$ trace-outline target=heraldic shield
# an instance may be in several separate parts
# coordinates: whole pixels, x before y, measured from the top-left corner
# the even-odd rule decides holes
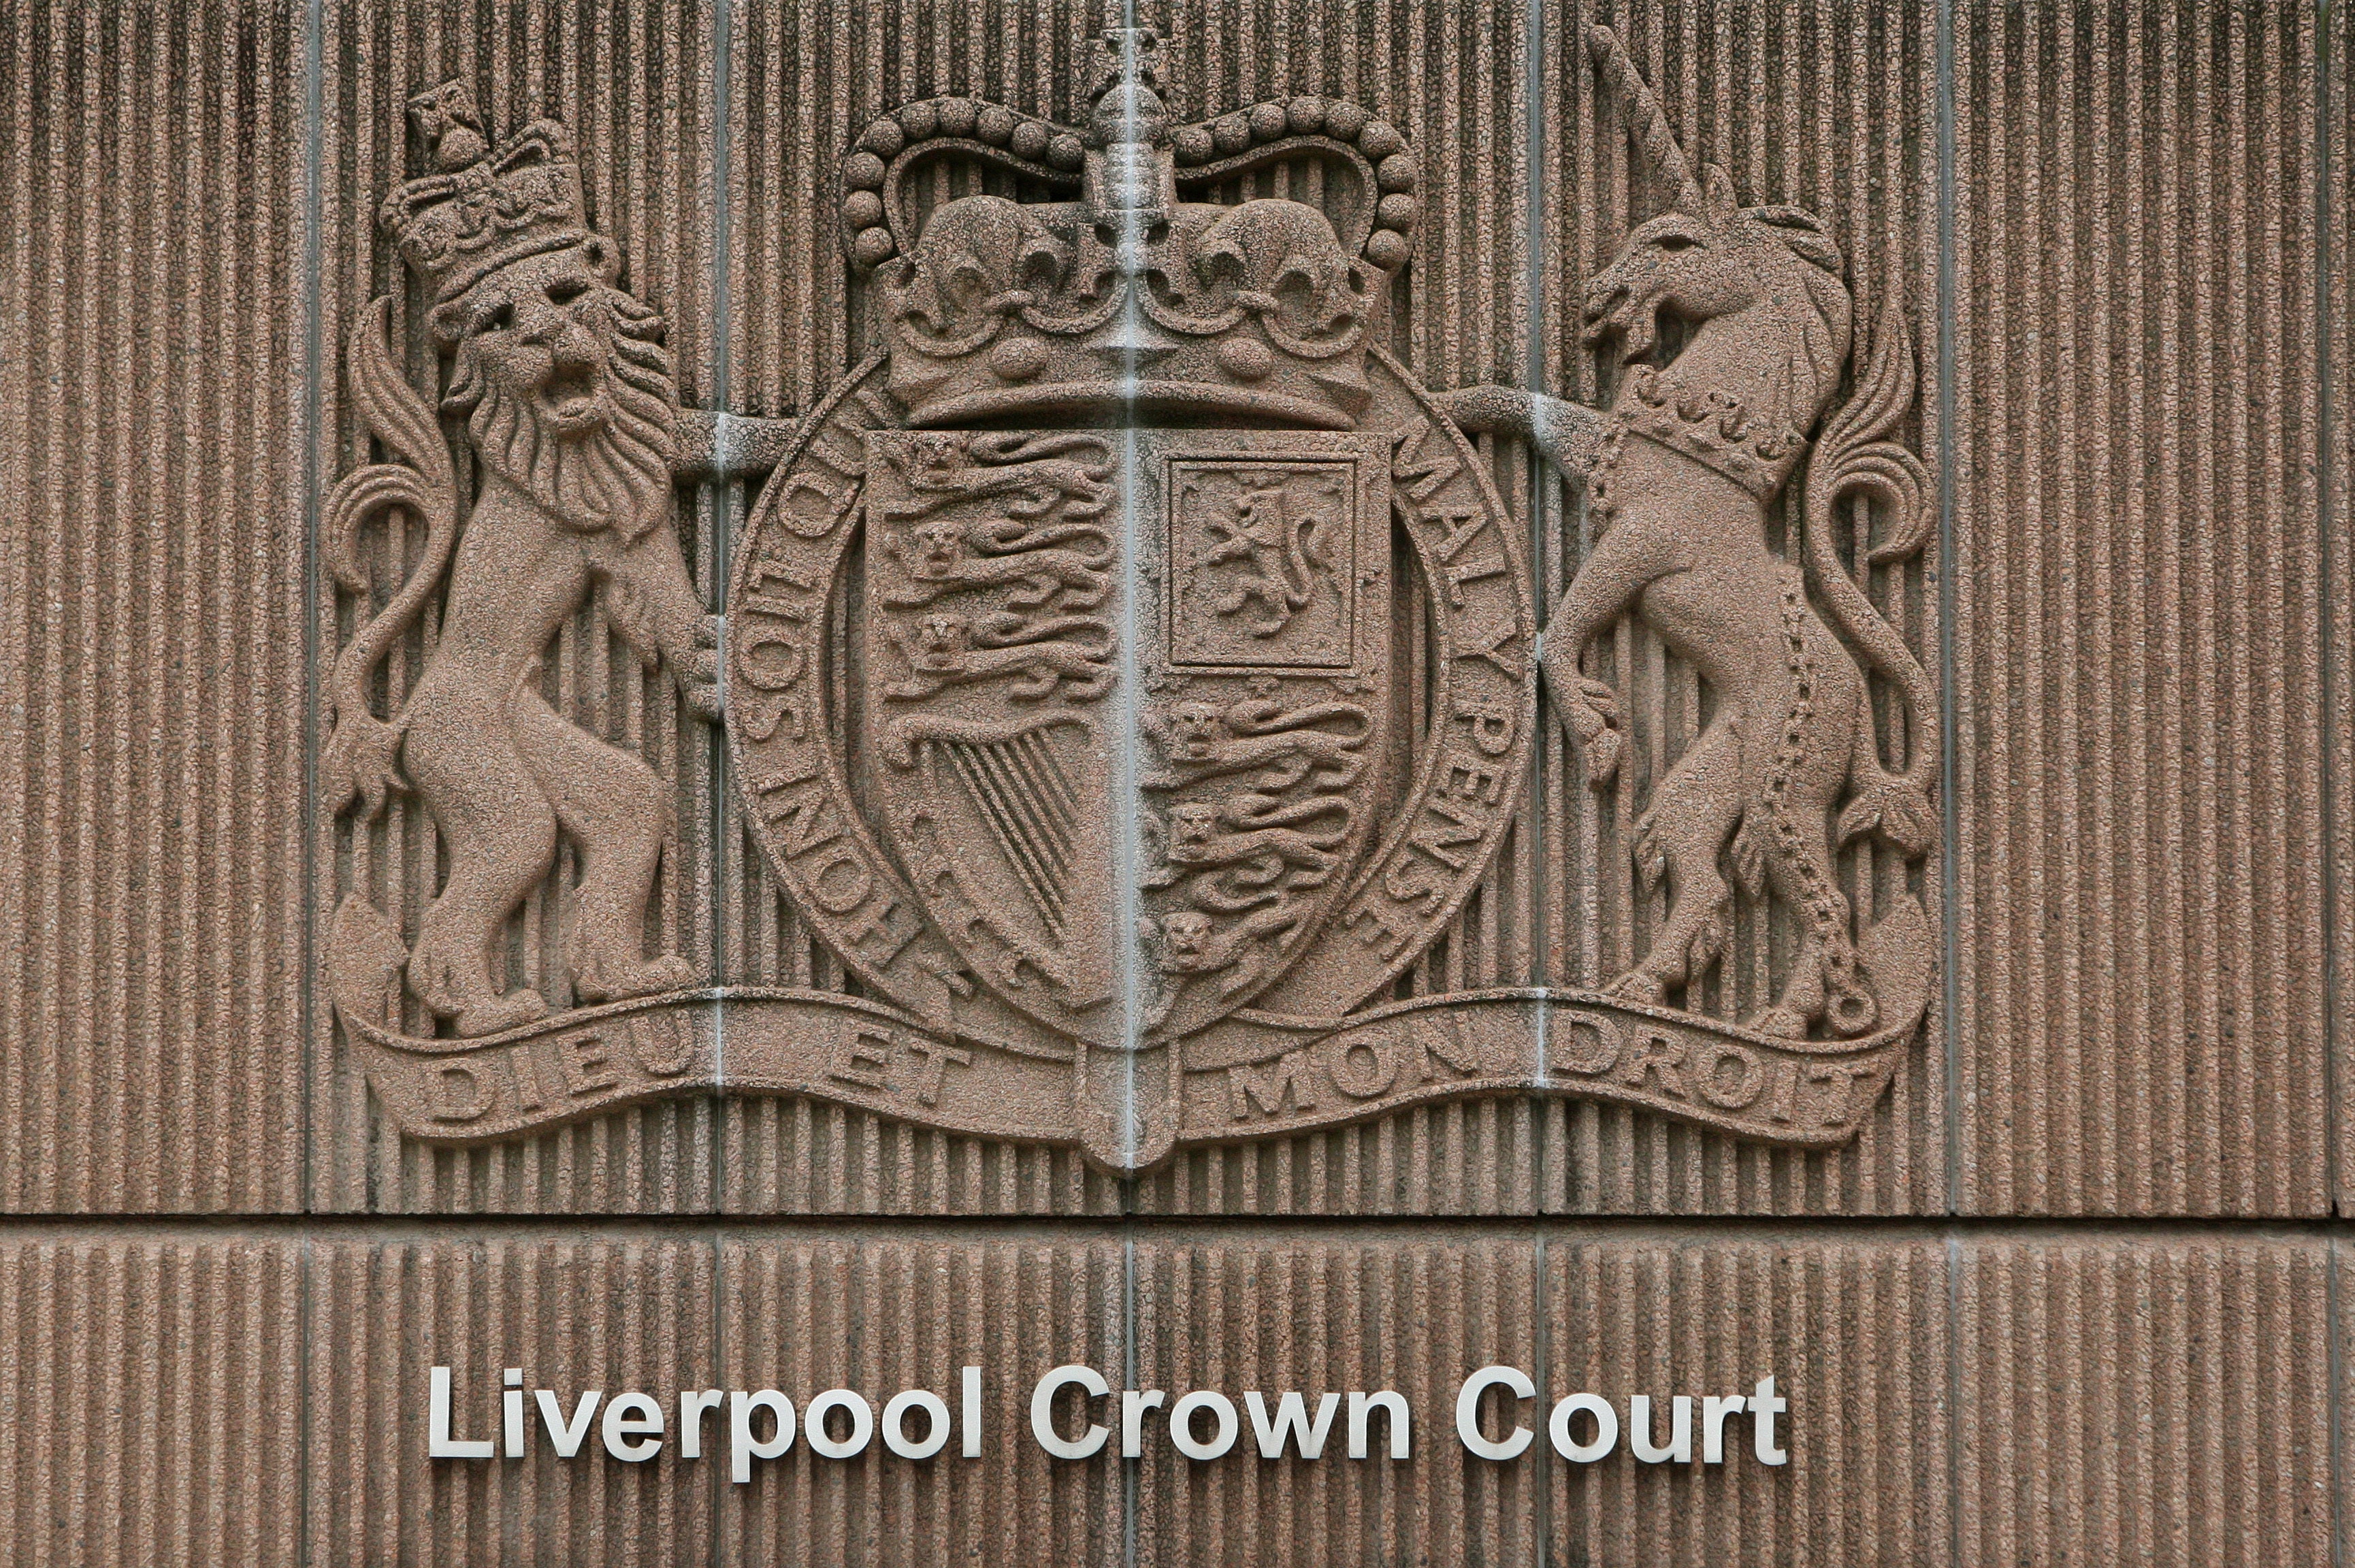
[[[1071,131],[954,100],[877,123],[846,161],[844,213],[884,342],[806,427],[755,508],[731,605],[736,755],[749,805],[780,880],[847,962],[884,997],[980,1050],[1067,1062],[1072,1131],[1094,1158],[1123,1169],[1153,1162],[1182,1136],[1189,1061],[1264,1054],[1263,1015],[1338,1016],[1407,964],[1477,878],[1510,816],[1531,734],[1531,613],[1518,542],[1468,446],[1372,340],[1412,219],[1381,195],[1412,174],[1395,131],[1345,105],[1259,139],[1167,123],[1149,33],[1108,33],[1089,125]],[[1418,616],[1441,635],[1421,711],[1397,702],[1393,644]],[[1435,716],[1479,761],[1446,789],[1427,731]],[[1317,204],[1254,193],[1277,183],[1322,191]]]
[[[914,880],[924,912],[982,982],[1039,1023],[1099,1047],[1131,1049],[1198,1030],[1270,986],[1321,925],[1364,855],[1384,743],[1390,650],[1388,440],[1357,432],[1155,430],[1122,432],[872,432],[866,438],[864,713],[884,840]]]

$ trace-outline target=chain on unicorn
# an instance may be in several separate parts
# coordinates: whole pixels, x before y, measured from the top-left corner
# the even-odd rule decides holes
[[[1860,551],[1863,570],[1913,557],[1926,541],[1928,478],[1918,458],[1886,436],[1914,400],[1913,356],[1901,315],[1885,307],[1862,347],[1855,395],[1824,420],[1851,355],[1851,305],[1841,251],[1819,219],[1793,207],[1740,207],[1721,168],[1694,169],[1655,97],[1615,36],[1593,27],[1590,52],[1627,113],[1632,140],[1673,197],[1667,210],[1636,226],[1585,293],[1587,342],[1614,345],[1626,373],[1607,412],[1495,387],[1454,393],[1449,409],[1466,427],[1521,432],[1567,472],[1589,475],[1590,509],[1601,533],[1546,628],[1543,676],[1598,789],[1616,778],[1626,745],[1617,694],[1580,665],[1585,647],[1631,611],[1712,687],[1719,699],[1706,727],[1655,788],[1631,838],[1644,884],[1668,883],[1670,911],[1646,954],[1606,988],[1628,999],[1656,1004],[1714,962],[1727,943],[1733,882],[1756,897],[1770,889],[1799,918],[1803,938],[1779,997],[1749,1022],[1774,1036],[1861,1035],[1881,1019],[1881,1003],[1859,949],[1834,857],[1852,838],[1873,832],[1909,861],[1926,853],[1937,832],[1928,794],[1937,750],[1935,698],[1923,669],[1841,562],[1833,532],[1840,505],[1867,496],[1888,517],[1882,543]],[[1851,646],[1902,694],[1906,765],[1885,767],[1865,672]],[[1769,546],[1768,511],[1807,456],[1811,439],[1798,565]],[[1650,364],[1664,316],[1688,329],[1684,345],[1663,367]]]

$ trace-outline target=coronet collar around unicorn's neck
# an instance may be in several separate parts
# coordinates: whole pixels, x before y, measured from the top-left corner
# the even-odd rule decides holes
[[[1161,99],[1154,35],[1115,27],[1097,46],[1103,63],[1084,126],[1065,127],[966,98],[910,103],[871,124],[843,165],[845,232],[855,263],[874,269],[890,389],[915,426],[941,426],[1034,414],[1087,415],[1111,406],[1184,417],[1247,418],[1348,430],[1369,401],[1364,353],[1380,321],[1389,278],[1407,261],[1418,209],[1416,165],[1398,131],[1353,104],[1304,96],[1173,129]],[[1322,173],[1274,187],[1320,189],[1321,203],[1249,194],[1262,169],[1316,164]]]
[[[1641,437],[1689,458],[1731,480],[1763,504],[1778,494],[1806,449],[1807,437],[1781,418],[1760,416],[1722,389],[1690,386],[1678,380],[1670,370],[1638,365],[1631,368],[1614,410],[1612,434]]]

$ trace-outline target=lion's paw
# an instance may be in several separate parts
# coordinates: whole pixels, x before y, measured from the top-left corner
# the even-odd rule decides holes
[[[693,710],[707,720],[717,721],[722,717],[724,704],[719,650],[722,634],[719,617],[707,616],[698,624],[692,645],[675,648],[670,653],[672,667],[682,692]]]
[[[1666,986],[1657,976],[1640,967],[1622,974],[1604,987],[1604,994],[1616,999],[1647,1005],[1660,1005],[1666,994]]]
[[[538,1021],[549,1015],[549,1008],[538,991],[527,987],[465,1006],[455,1016],[455,1029],[460,1036],[474,1039]]]
[[[613,970],[585,970],[574,976],[574,990],[583,1002],[595,1003],[615,1001],[688,988],[695,982],[695,967],[682,955],[674,954],[639,964],[622,966]]]

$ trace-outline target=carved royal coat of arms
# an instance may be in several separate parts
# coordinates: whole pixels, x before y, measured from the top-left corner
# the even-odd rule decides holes
[[[331,506],[330,559],[359,603],[331,689],[328,804],[368,818],[405,791],[431,816],[443,862],[423,911],[396,922],[357,884],[339,911],[328,961],[340,1019],[379,1099],[411,1136],[478,1143],[656,1095],[707,1090],[814,1095],[955,1131],[1073,1146],[1114,1171],[1148,1168],[1182,1146],[1336,1125],[1437,1098],[1547,1091],[1627,1103],[1751,1139],[1817,1147],[1851,1137],[1919,1028],[1931,984],[1927,920],[1902,891],[1859,917],[1839,851],[1868,837],[1910,866],[1932,847],[1935,705],[1927,677],[1833,546],[1836,509],[1863,499],[1884,516],[1874,563],[1923,549],[1926,475],[1890,432],[1913,402],[1912,349],[1893,310],[1859,332],[1836,240],[1805,211],[1740,206],[1718,170],[1695,171],[1625,51],[1598,28],[1592,50],[1674,204],[1633,229],[1586,299],[1589,336],[1626,368],[1599,411],[1500,387],[1429,394],[1382,347],[1390,290],[1412,257],[1419,170],[1400,133],[1356,104],[1306,98],[1176,125],[1148,31],[1111,30],[1078,127],[958,97],[909,103],[866,127],[841,164],[841,212],[875,347],[792,432],[739,539],[723,619],[704,614],[671,521],[681,423],[655,315],[622,287],[618,250],[589,225],[561,125],[541,122],[495,148],[457,86],[411,103],[435,166],[387,199],[381,219],[428,294],[430,334],[447,362],[438,418],[391,361],[381,309],[354,336],[346,376],[388,458],[347,476]],[[1401,978],[1456,916],[1526,804],[1540,724],[1565,723],[1590,786],[1631,767],[1621,697],[1588,646],[1627,615],[1700,671],[1714,697],[1708,722],[1649,790],[1630,837],[1636,878],[1667,896],[1640,958],[1604,986],[1408,993]],[[843,990],[704,985],[646,919],[675,822],[656,759],[559,714],[547,698],[549,642],[591,599],[692,712],[723,713],[736,805],[781,888],[856,983]],[[1601,535],[1540,637],[1526,541],[1465,432],[1517,433],[1587,490]],[[1773,997],[1733,1019],[1687,1004],[1725,947],[1737,896],[1785,910],[1792,935]],[[506,977],[506,932],[563,846],[580,870],[556,900],[569,1006]],[[426,522],[421,556],[389,590],[370,583],[354,541],[396,514]],[[434,645],[397,703],[375,672],[436,605]],[[1673,357],[1655,352],[1664,313],[1689,328]]]

